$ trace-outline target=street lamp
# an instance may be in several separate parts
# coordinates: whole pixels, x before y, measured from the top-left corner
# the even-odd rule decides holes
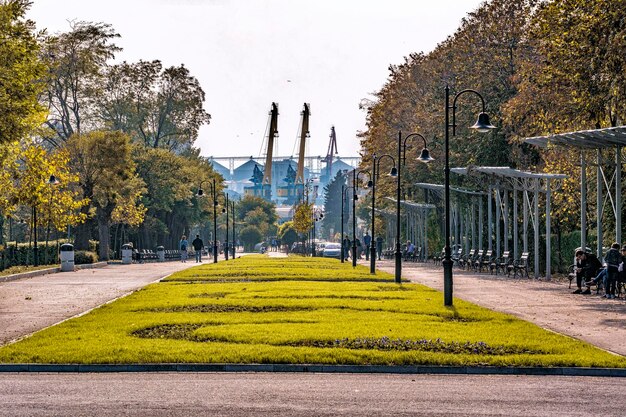
[[[235,219],[236,221],[235,212],[235,201],[231,201],[232,222],[232,238],[233,242],[232,249],[232,259],[235,259],[236,251],[236,245],[237,239],[236,241],[235,226]]]
[[[225,192],[225,208],[222,209],[222,213],[226,213],[226,229],[225,250],[225,260],[229,260],[229,209],[228,211],[229,203],[229,198],[228,193]]]
[[[211,192],[213,199],[213,253],[214,263],[218,263],[217,232],[217,214],[216,210],[218,205],[216,191],[215,179],[213,178],[209,184]],[[204,191],[202,188],[202,184],[208,181],[202,181],[198,190],[197,196],[201,197],[204,195]]]
[[[51,194],[50,203],[48,206],[48,217],[47,221],[46,240],[46,244],[45,263],[48,264],[49,258],[48,260],[49,252],[48,245],[49,241],[50,231],[50,223],[52,212],[52,206],[54,195],[54,191],[56,186],[60,184],[60,182],[55,175],[51,175],[49,179],[46,183],[51,186]],[[58,246],[58,239],[57,244]]]
[[[32,210],[33,215],[32,217],[33,229],[32,227],[33,235],[33,252],[34,260],[33,265],[38,267],[39,263],[38,249],[37,224],[37,204],[34,204]],[[46,182],[46,184],[54,186],[59,184],[59,182],[55,175],[51,175],[49,179]]]
[[[452,306],[453,302],[453,281],[450,239],[450,191],[449,176],[450,172],[449,161],[449,130],[452,126],[452,136],[456,136],[456,117],[457,99],[462,95],[466,93],[473,93],[479,97],[482,104],[482,111],[479,113],[477,122],[469,129],[474,129],[481,133],[486,133],[495,128],[490,122],[488,114],[485,111],[485,101],[481,94],[476,91],[471,89],[467,89],[457,93],[454,97],[452,106],[449,105],[450,93],[448,84],[445,88],[445,180],[444,186],[445,204],[445,245],[444,249],[445,253],[442,263],[444,272],[444,306]],[[449,117],[450,108],[452,111],[452,124],[450,124]]]
[[[409,138],[421,137],[426,144],[425,138],[420,133],[412,133],[406,136],[403,141],[401,130],[398,133],[398,160],[396,196],[396,239],[395,262],[395,283],[401,283],[401,268],[402,256],[400,238],[400,224],[401,180],[401,168],[403,163],[405,163],[406,147],[406,143]],[[429,158],[428,152],[423,156]]]
[[[393,176],[397,175],[396,161],[390,154],[383,154],[378,159],[376,154],[373,154],[372,159],[372,173],[371,178],[367,185],[367,186],[372,188],[372,199],[371,220],[372,242],[370,249],[370,273],[375,275],[376,261],[375,232],[375,188],[378,177],[379,167],[380,161],[385,157],[390,158],[393,162],[393,167],[389,175]]]

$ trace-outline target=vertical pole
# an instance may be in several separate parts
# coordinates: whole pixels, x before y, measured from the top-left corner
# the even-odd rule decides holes
[[[514,259],[519,259],[519,228],[518,215],[519,217],[518,208],[518,193],[517,182],[515,182],[513,190],[513,216],[512,220],[513,222],[513,245]]]
[[[229,260],[229,200],[228,193],[225,193],[226,205],[226,232],[225,253],[225,260]]]
[[[232,258],[235,259],[236,253],[236,243],[237,243],[235,231],[235,218],[236,220],[235,213],[235,201],[233,201],[232,204],[232,219],[233,217],[232,224],[232,235],[233,245],[232,254]]]
[[[473,249],[477,249],[476,240],[476,202],[474,197],[470,197],[471,201],[471,245]]]
[[[539,278],[539,179],[535,177],[534,181],[535,185],[534,192],[534,272],[535,278]]]
[[[373,163],[372,170],[372,198],[371,227],[372,235],[371,233],[370,254],[370,274],[375,274],[376,262],[376,246],[375,223],[375,194],[376,172],[376,154],[374,154],[372,158]]]
[[[478,198],[478,249],[481,250],[483,249],[483,231],[484,227],[483,222],[483,199],[482,195],[479,195]]]
[[[545,222],[546,232],[546,267],[545,276],[547,280],[551,279],[551,219],[550,215],[551,209],[551,189],[550,180],[548,177],[546,180],[546,218]]]
[[[602,178],[601,155],[599,148],[597,151],[597,202],[596,218],[597,232],[597,242],[596,255],[600,260],[602,256],[602,244],[603,240],[602,221],[602,199],[603,195]]]
[[[499,257],[501,256],[501,232],[500,228],[501,216],[501,206],[502,208],[500,190],[499,185],[495,190],[497,194],[496,199],[496,223],[495,227],[496,231],[496,256]]]
[[[621,167],[621,153],[622,147],[617,145],[616,149],[615,166],[615,233],[615,242],[621,243],[621,227],[622,223],[621,219],[622,213],[622,187],[621,182],[622,178]]]
[[[397,161],[398,165],[397,173],[396,208],[396,238],[395,261],[395,283],[401,283],[401,263],[402,259],[400,239],[400,206],[401,192],[400,188],[401,184],[401,172],[402,168],[401,157],[401,143],[402,135],[400,130],[398,133],[398,157]]]
[[[217,235],[217,215],[216,211],[217,203],[217,197],[216,193],[215,178],[212,181],[212,186],[213,208],[213,247],[214,263],[218,263],[218,256]]]
[[[445,91],[445,157],[444,180],[445,217],[445,237],[444,260],[442,261],[444,272],[444,306],[452,306],[453,302],[453,279],[450,240],[450,210],[449,157],[449,129],[450,125],[449,120],[449,86],[446,84]],[[453,124],[456,122],[453,119]]]
[[[423,244],[424,248],[423,257],[423,262],[426,263],[428,259],[428,213],[429,215],[428,209],[424,209],[423,212],[424,231]]]
[[[582,250],[585,250],[587,243],[587,187],[586,164],[586,161],[583,149],[580,151],[581,167],[581,216],[580,220],[581,224],[581,246]]]
[[[493,189],[490,185],[489,187],[487,199],[488,201],[488,237],[487,235],[488,241],[488,250],[493,250]]]
[[[356,268],[356,256],[357,252],[356,239],[356,218],[355,207],[357,195],[356,168],[353,171],[353,184],[352,191],[353,189],[352,208],[352,230],[353,232],[352,237],[353,237],[352,242],[352,266]]]
[[[32,230],[33,238],[33,245],[34,243],[33,250],[34,261],[33,263],[34,267],[39,265],[38,249],[38,244],[37,239],[38,241],[37,232],[37,209],[36,205],[33,205],[32,210],[33,216],[32,214],[33,224]]]
[[[527,253],[529,252],[528,247],[528,226],[529,208],[529,204],[528,189],[526,183],[523,190],[523,252]]]
[[[341,253],[340,257],[341,263],[344,263],[345,259],[344,258],[345,251],[344,242],[344,213],[345,207],[344,209],[345,193],[345,185],[342,185],[341,190],[341,234],[340,241]]]
[[[504,235],[504,251],[509,251],[510,228],[509,213],[509,196],[508,189],[505,188],[503,192],[504,204],[503,203],[504,211],[503,217]]]

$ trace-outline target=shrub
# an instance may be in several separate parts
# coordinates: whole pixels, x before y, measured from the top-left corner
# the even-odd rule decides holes
[[[90,264],[98,262],[98,257],[96,253],[91,251],[76,251],[75,254],[75,263],[76,265],[83,264]]]

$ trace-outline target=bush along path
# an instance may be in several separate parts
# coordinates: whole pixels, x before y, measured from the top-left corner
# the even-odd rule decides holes
[[[453,308],[444,307],[442,293],[417,284],[393,284],[393,276],[382,272],[372,277],[365,266],[352,267],[334,260],[301,257],[271,258],[264,256],[249,256],[216,264],[206,264],[182,271],[84,315],[39,332],[28,338],[0,349],[0,362],[8,363],[119,364],[186,363],[225,364],[419,365],[559,367],[599,367],[626,368],[626,358],[607,353],[590,345],[540,328],[536,325],[459,300]]]

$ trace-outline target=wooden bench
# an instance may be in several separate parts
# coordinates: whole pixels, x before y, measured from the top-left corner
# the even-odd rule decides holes
[[[478,268],[478,272],[482,272],[483,268],[488,269],[486,268],[491,268],[491,265],[494,259],[492,250],[489,250],[485,251],[482,258],[477,266]]]

